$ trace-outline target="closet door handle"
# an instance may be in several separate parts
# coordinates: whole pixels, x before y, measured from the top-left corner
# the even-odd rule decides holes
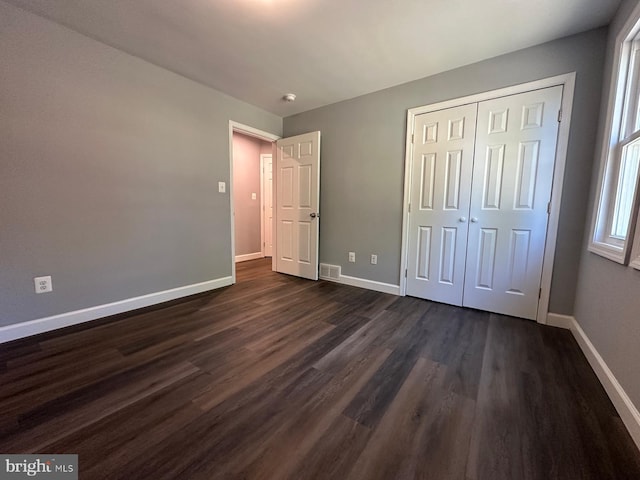
[[[478,218],[476,217],[471,217],[470,221],[473,223],[477,223],[478,222]]]
[[[463,216],[459,218],[459,222],[464,223],[467,221],[467,218]]]

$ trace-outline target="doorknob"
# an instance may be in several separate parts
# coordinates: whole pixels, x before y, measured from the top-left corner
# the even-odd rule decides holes
[[[311,212],[313,213],[310,213],[310,217],[313,218],[319,217],[318,216],[315,212]]]
[[[467,221],[467,218],[463,216],[459,218],[459,222],[464,223]]]
[[[476,223],[478,222],[478,218],[476,217],[471,217],[471,219],[470,219],[472,223]]]

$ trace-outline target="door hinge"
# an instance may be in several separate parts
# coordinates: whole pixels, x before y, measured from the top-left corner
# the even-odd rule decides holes
[[[405,269],[404,275],[406,279],[408,275],[408,269]]]
[[[562,109],[560,109],[558,113],[558,123],[561,123],[562,119]]]
[[[409,202],[408,207],[408,213],[411,213],[411,205]]]
[[[411,137],[411,142],[413,145],[414,141],[414,134],[412,134]]]
[[[542,288],[540,288],[539,291],[539,300],[541,298],[542,290]]]
[[[551,202],[549,202],[547,208],[547,213],[550,214],[551,212]]]

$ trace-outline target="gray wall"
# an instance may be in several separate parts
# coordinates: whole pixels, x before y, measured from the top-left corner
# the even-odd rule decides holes
[[[233,185],[234,205],[235,255],[243,255],[261,252],[261,192],[260,157],[261,153],[271,153],[272,144],[240,133],[233,133]],[[256,200],[252,199],[252,193],[256,193]]]
[[[280,135],[283,121],[277,117],[0,1],[0,325],[7,325],[232,275],[232,260],[229,194],[217,194],[217,181],[230,181],[229,119]],[[34,295],[33,276],[53,275],[53,293]]]
[[[590,234],[590,223],[585,234],[575,308],[575,317],[593,344],[638,409],[640,406],[640,377],[639,373],[640,353],[640,272],[630,267],[626,267],[587,251],[587,246]],[[610,86],[615,37],[637,3],[637,0],[626,0],[622,5],[610,29],[610,33],[605,74],[605,87],[603,91],[601,120],[598,135],[598,147],[596,151],[596,167],[600,161],[600,148],[602,143],[609,87]],[[598,173],[596,168],[594,172],[590,198],[588,204],[590,208],[589,222],[595,203]],[[632,258],[636,258],[640,253],[640,246],[636,241],[636,247],[632,254]]]
[[[550,303],[550,312],[572,314],[583,233],[599,105],[606,38],[606,29],[599,29],[495,58],[364,96],[286,118],[283,123],[286,136],[317,130],[322,132],[321,161],[321,226],[320,257],[322,262],[341,265],[343,274],[393,284],[399,284],[400,266],[403,186],[406,125],[406,110],[410,108],[574,71],[577,75],[573,114]],[[357,251],[357,264],[347,263],[347,251]],[[371,266],[368,260],[371,253],[378,253],[378,265]]]

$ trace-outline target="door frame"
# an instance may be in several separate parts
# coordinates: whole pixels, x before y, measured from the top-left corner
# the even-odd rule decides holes
[[[553,265],[555,256],[564,176],[568,146],[576,73],[573,72],[556,76],[472,95],[409,109],[407,113],[407,120],[404,177],[404,187],[400,279],[400,294],[405,297],[407,280],[409,227],[409,205],[411,190],[411,171],[413,160],[413,140],[416,116],[436,111],[513,95],[560,85],[564,87],[561,106],[562,118],[559,126],[551,196],[551,206],[548,222],[541,280],[541,290],[536,321],[541,324],[547,323]]]
[[[273,144],[282,137],[229,119],[229,135],[228,139],[229,143],[229,183],[228,188],[230,211],[230,222],[231,230],[230,234],[231,242],[231,258],[232,284],[236,283],[235,243],[235,213],[233,183],[233,133],[235,132],[269,142]],[[272,269],[274,269],[273,263],[272,261]],[[264,246],[262,250],[264,253]],[[275,146],[272,150],[272,154]]]
[[[266,200],[265,191],[265,184],[264,169],[265,157],[271,157],[272,167],[272,188],[271,190],[272,194],[271,196],[272,210],[274,201],[273,197],[273,153],[269,154],[260,153],[260,165],[261,207],[261,250],[263,257],[266,256],[266,215],[265,204]],[[273,240],[272,242],[272,259],[273,257]],[[273,227],[272,229],[272,241],[273,239]]]

